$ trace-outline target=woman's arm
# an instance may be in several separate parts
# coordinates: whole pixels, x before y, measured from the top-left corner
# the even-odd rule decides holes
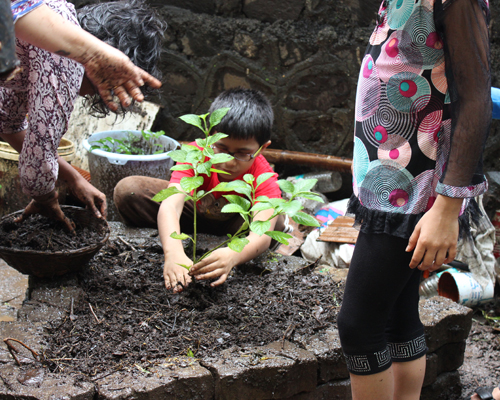
[[[131,101],[130,97],[137,101],[143,101],[144,97],[139,88],[146,83],[155,88],[161,87],[161,82],[133,64],[128,57],[118,50],[101,41],[56,13],[46,5],[42,5],[17,20],[15,26],[16,37],[35,46],[72,59],[83,65],[87,76],[96,87],[99,93],[109,108],[114,111],[119,107],[113,100],[113,94],[117,96],[124,107],[130,105]]]

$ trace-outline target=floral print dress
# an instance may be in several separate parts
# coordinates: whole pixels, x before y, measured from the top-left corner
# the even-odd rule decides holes
[[[54,189],[58,174],[57,148],[62,137],[68,128],[68,124],[82,81],[84,70],[79,63],[33,46],[16,38],[16,54],[21,63],[22,71],[9,81],[0,81],[0,133],[11,134],[26,130],[26,134],[19,160],[19,169],[21,184],[24,192],[31,196],[40,196],[48,193]],[[74,6],[64,0],[18,0],[10,2],[15,22],[44,3],[71,22],[78,25]]]
[[[489,130],[491,115],[489,39],[488,35],[489,7],[487,0],[385,0],[379,9],[377,25],[371,37],[361,66],[356,97],[353,169],[353,193],[348,211],[355,214],[357,224],[365,233],[385,233],[408,239],[417,222],[432,205],[438,194],[464,199],[461,222],[466,224],[473,204],[470,199],[486,191],[487,182],[482,171],[482,154]]]

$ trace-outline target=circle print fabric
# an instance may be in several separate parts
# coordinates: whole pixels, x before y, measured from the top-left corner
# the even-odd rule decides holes
[[[373,115],[378,108],[381,94],[381,83],[378,74],[378,70],[371,56],[367,55],[363,60],[359,77],[356,98],[356,104],[355,115],[356,121],[363,121]]]
[[[405,210],[404,206],[413,201],[413,192],[411,184],[413,177],[408,171],[395,162],[386,160],[377,160],[370,163],[370,167],[359,190],[359,197],[362,204],[368,208],[389,212],[401,213]]]
[[[398,29],[402,27],[407,21],[411,15],[415,6],[415,0],[393,0],[389,2],[388,11],[388,16],[389,16],[387,21],[390,29]]]
[[[420,111],[426,107],[430,99],[431,89],[429,84],[426,79],[419,75],[408,72],[404,72],[395,75],[390,79],[387,85],[387,96],[390,102],[398,111],[406,113],[414,113]]]
[[[392,161],[397,163],[403,167],[406,167],[410,161],[412,152],[411,151],[411,147],[407,140],[402,137],[398,135],[389,135],[388,139],[384,143],[379,146],[378,153],[378,158],[381,160],[387,160]]]

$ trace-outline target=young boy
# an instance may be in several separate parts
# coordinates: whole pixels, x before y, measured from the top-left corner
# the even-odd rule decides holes
[[[233,268],[256,257],[269,248],[271,238],[266,235],[259,236],[251,231],[247,237],[249,241],[240,254],[228,248],[219,248],[203,260],[192,266],[189,272],[178,264],[191,265],[192,261],[186,255],[181,241],[170,237],[173,232],[191,233],[193,229],[193,215],[194,205],[192,201],[185,202],[185,194],[174,194],[160,204],[150,200],[156,193],[170,186],[174,186],[181,190],[180,181],[184,176],[193,176],[193,170],[173,171],[170,182],[159,179],[133,176],[125,178],[118,183],[114,192],[114,201],[119,212],[127,224],[145,227],[158,227],[159,233],[165,256],[164,272],[165,286],[175,292],[181,292],[182,288],[191,282],[191,276],[195,276],[197,280],[216,279],[211,285],[216,286],[224,283]],[[213,188],[220,182],[240,180],[248,173],[258,177],[261,173],[273,172],[269,164],[260,153],[271,144],[270,138],[273,121],[273,112],[270,102],[262,93],[249,89],[237,88],[222,92],[211,105],[209,112],[225,107],[231,108],[215,129],[229,135],[212,146],[215,153],[227,153],[235,157],[231,161],[215,165],[213,167],[228,174],[211,174],[211,177],[204,175],[204,184],[198,189],[207,191]],[[220,192],[215,192],[203,198],[197,206],[197,232],[219,235],[235,234],[243,221],[239,214],[221,213],[221,209],[227,202]],[[281,191],[277,183],[276,174],[258,187],[257,196],[265,195],[271,198],[281,198]],[[271,219],[271,230],[283,230],[285,226],[283,215]],[[273,209],[257,213],[255,220],[266,220],[272,215]]]

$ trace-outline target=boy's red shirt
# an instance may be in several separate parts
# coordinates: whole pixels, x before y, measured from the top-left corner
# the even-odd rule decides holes
[[[274,173],[274,175],[259,186],[256,191],[256,197],[262,196],[266,196],[269,198],[281,198],[281,190],[277,183],[278,174]],[[264,156],[258,155],[255,159],[251,167],[237,178],[234,180],[241,180],[245,174],[251,174],[256,178],[263,173],[274,172]],[[198,190],[210,191],[220,183],[219,178],[217,173],[212,173],[210,177],[203,175],[204,181],[203,185]],[[194,176],[194,172],[191,168],[190,170],[180,171],[173,171],[170,179],[170,183],[180,183],[180,180],[184,177],[190,177]],[[228,192],[213,192],[215,198],[217,199]],[[201,147],[197,146],[196,141],[189,144],[195,146],[201,150]]]

